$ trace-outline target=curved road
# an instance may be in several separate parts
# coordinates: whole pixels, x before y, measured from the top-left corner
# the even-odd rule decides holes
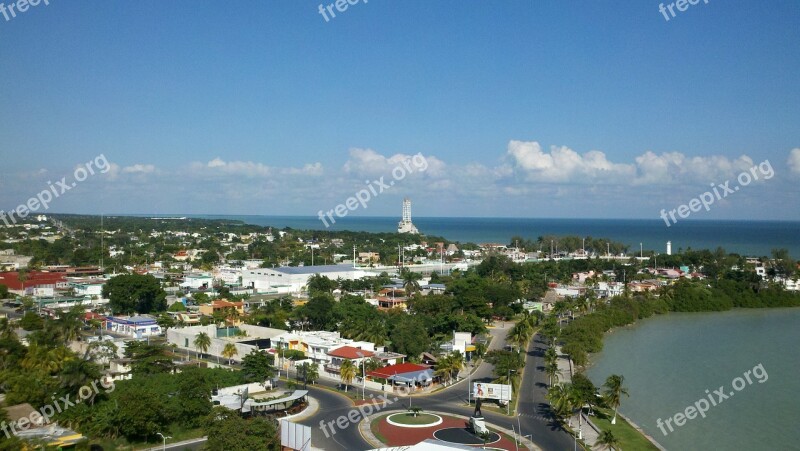
[[[573,448],[573,438],[555,421],[545,397],[547,386],[547,377],[543,369],[546,345],[540,336],[536,335],[526,351],[526,362],[518,407],[519,417],[510,417],[484,409],[483,414],[488,424],[516,430],[521,427],[522,435],[531,435],[531,440],[544,450],[564,450]],[[366,450],[372,448],[363,438],[359,432],[357,424],[348,422],[346,427],[339,429],[333,422],[341,416],[347,417],[351,411],[358,411],[346,397],[322,388],[309,386],[310,395],[319,400],[320,410],[310,417],[298,422],[312,428],[312,443],[314,447],[330,451]],[[466,405],[469,387],[467,379],[430,395],[397,396],[393,394],[385,394],[391,403],[379,411],[406,409],[410,404],[425,409],[470,416],[474,409]],[[473,374],[471,381],[490,382],[494,379],[492,365],[485,362]],[[502,348],[508,327],[489,329],[493,337],[489,350]],[[335,388],[336,380],[321,379],[319,384]],[[379,397],[381,393],[367,390],[367,396]],[[321,420],[328,424],[323,431]]]

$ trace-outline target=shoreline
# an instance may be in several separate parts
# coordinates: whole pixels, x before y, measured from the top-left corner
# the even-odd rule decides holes
[[[800,310],[800,306],[788,307],[780,306],[782,307],[765,307],[749,308],[737,307],[729,310],[721,311],[687,312],[665,312],[668,314],[680,314],[680,316],[688,316],[698,314],[739,313],[746,312],[750,313],[767,312],[777,312],[781,310],[789,310],[796,311]],[[666,451],[666,448],[627,415],[618,410],[618,415],[624,419],[645,438],[655,446],[661,450]],[[590,354],[589,363],[584,368],[584,375],[587,370],[596,366],[602,352]],[[637,321],[628,325],[612,329],[603,334],[604,346],[606,335],[618,329],[631,328],[640,324],[639,319]],[[656,315],[646,318],[642,319],[647,320],[656,316]],[[644,325],[644,321],[640,322]]]

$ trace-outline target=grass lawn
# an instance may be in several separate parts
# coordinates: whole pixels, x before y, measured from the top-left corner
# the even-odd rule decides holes
[[[438,417],[431,414],[423,413],[419,413],[416,417],[410,412],[395,414],[391,417],[392,421],[400,424],[411,425],[418,425],[431,424],[438,421]]]
[[[610,422],[613,416],[613,410],[596,408],[594,410],[596,416],[591,417],[593,423],[603,431],[610,430],[615,437],[619,440],[620,448],[624,450],[659,450],[648,440],[636,429],[625,420],[617,415],[616,424],[612,425]]]

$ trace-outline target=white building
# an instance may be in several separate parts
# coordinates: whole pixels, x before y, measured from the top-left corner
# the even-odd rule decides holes
[[[70,281],[70,286],[74,291],[75,295],[81,297],[102,297],[102,290],[105,283],[105,279],[92,279],[90,280],[78,280]]]
[[[242,286],[261,292],[300,292],[305,288],[310,277],[315,274],[323,275],[333,280],[340,278],[347,280],[357,280],[369,275],[364,271],[348,265],[320,265],[318,266],[309,266],[266,268],[246,269],[242,271]]]
[[[418,230],[413,224],[411,220],[411,202],[409,198],[405,198],[403,202],[402,214],[402,218],[398,225],[398,233],[402,233],[419,234]]]
[[[107,317],[106,328],[111,331],[121,334],[127,335],[136,338],[142,338],[148,336],[159,335],[161,332],[161,328],[157,323],[156,319],[150,316],[140,315],[142,316],[122,317]]]
[[[180,284],[181,288],[198,289],[208,289],[212,288],[213,284],[213,280],[212,276],[206,273],[200,274],[189,274],[184,277],[184,282]]]
[[[219,329],[214,325],[177,328],[170,328],[167,332],[167,341],[182,350],[197,351],[194,341],[200,333],[206,333],[209,337],[211,342],[209,348],[202,352],[206,354],[223,358],[222,353],[227,343],[234,343],[237,353],[232,360],[240,360],[254,349],[259,350],[268,349],[275,346],[275,339],[287,331],[251,325],[242,324],[235,328],[227,328]],[[236,334],[237,329],[247,335],[240,335]]]

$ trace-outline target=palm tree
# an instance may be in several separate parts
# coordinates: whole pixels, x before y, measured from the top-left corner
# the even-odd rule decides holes
[[[546,396],[550,402],[553,412],[558,416],[562,418],[568,418],[571,411],[571,405],[569,395],[570,390],[571,392],[571,384],[557,384],[550,387]]]
[[[11,339],[16,337],[13,326],[12,326],[10,321],[6,318],[0,318],[0,339]]]
[[[629,396],[627,389],[623,386],[624,380],[624,376],[620,375],[610,375],[604,384],[605,388],[606,386],[605,396],[608,403],[614,407],[614,415],[611,421],[611,424],[615,424],[617,414],[617,410],[621,402],[622,395]]]
[[[548,362],[554,361],[553,362],[557,361],[558,355],[558,354],[555,347],[553,346],[549,346],[545,353],[545,360]]]
[[[348,387],[355,377],[357,373],[357,368],[355,364],[350,360],[345,360],[340,367],[340,377],[342,381],[345,385],[345,391],[347,392]]]
[[[222,356],[228,359],[229,366],[231,364],[231,360],[233,356],[238,355],[238,351],[234,343],[227,343],[224,348],[222,352]]]
[[[456,378],[461,370],[463,370],[465,366],[465,360],[463,354],[459,351],[456,350],[449,355],[450,358],[451,368],[454,373]]]
[[[555,380],[557,383],[559,376],[559,367],[556,361],[552,361],[545,364],[545,372],[549,376],[550,382],[551,387]]]
[[[304,378],[306,383],[310,381],[313,385],[319,378],[319,366],[317,363],[309,364],[307,362],[303,364],[304,368]]]
[[[421,274],[412,271],[406,268],[401,271],[400,276],[403,281],[403,286],[406,293],[407,297],[409,297],[414,293],[420,290],[420,286],[417,280],[421,279]]]
[[[618,449],[619,444],[619,440],[614,436],[612,432],[608,430],[603,430],[599,435],[597,442],[597,444],[603,445],[603,449]]]
[[[530,337],[528,332],[524,327],[520,327],[520,325],[525,323],[520,322],[507,333],[506,341],[518,348],[518,352],[521,352],[523,347],[528,343]]]
[[[440,380],[444,380],[445,386],[449,382],[452,376],[452,361],[450,356],[444,356],[440,357],[436,363],[436,369],[434,375],[440,378]]]
[[[62,313],[56,321],[57,327],[65,343],[65,344],[78,339],[80,337],[80,333],[82,329],[82,321],[81,316],[83,313],[83,309],[79,306],[66,312]]]
[[[101,375],[99,366],[88,360],[80,359],[74,359],[66,362],[63,367],[59,375],[61,383],[61,388],[65,389],[69,393],[77,393],[81,387],[88,386],[91,382],[99,379]],[[90,397],[90,403],[93,404],[95,395],[94,392]]]
[[[196,337],[193,343],[196,348],[201,354],[201,356],[207,352],[211,344],[211,339],[207,333],[201,331]]]

